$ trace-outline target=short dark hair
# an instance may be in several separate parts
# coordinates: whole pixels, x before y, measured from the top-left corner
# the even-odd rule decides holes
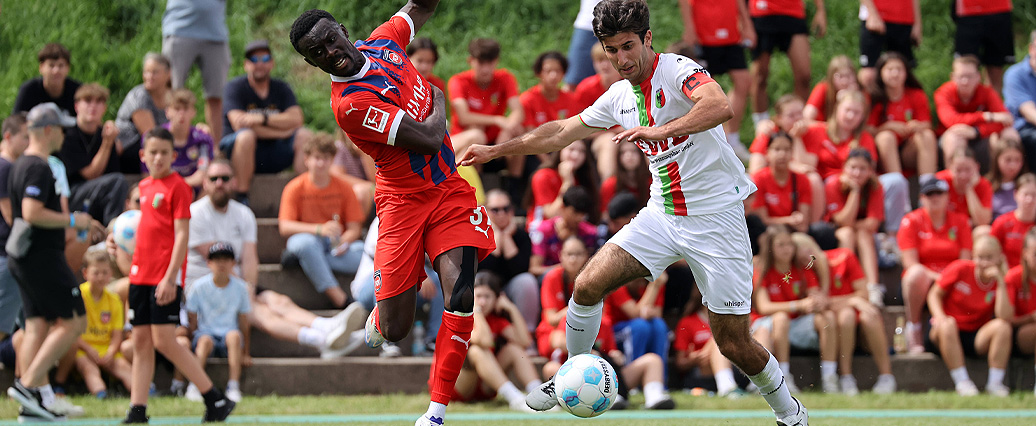
[[[70,63],[70,51],[63,45],[59,43],[47,43],[38,53],[38,62],[41,64],[47,60],[53,60],[64,59],[65,61]]]
[[[304,12],[295,20],[290,30],[289,36],[292,46],[301,54],[298,43],[301,38],[310,32],[315,25],[322,19],[328,19],[334,22],[337,22],[333,15],[324,10],[318,9],[312,9]]]
[[[167,141],[172,145],[174,142],[174,138],[170,131],[162,126],[157,126],[150,130],[144,135],[143,140],[145,142],[150,139],[155,138]]]
[[[611,201],[608,203],[607,210],[608,216],[612,219],[633,216],[641,209],[642,205],[635,195],[627,191],[623,191],[613,197]]]
[[[430,50],[434,57],[434,61],[438,62],[439,58],[437,45],[429,37],[420,37],[414,39],[406,48],[406,55],[411,56],[419,50]]]
[[[561,52],[555,51],[549,51],[540,54],[535,60],[533,66],[533,70],[536,75],[541,73],[544,63],[548,60],[555,60],[560,63],[563,72],[567,72],[568,68],[568,60]]]
[[[594,34],[599,40],[604,38],[611,37],[623,32],[632,32],[638,35],[642,43],[649,28],[649,8],[643,0],[605,0],[597,5],[594,9],[593,30]]]
[[[487,270],[477,272],[474,279],[473,287],[487,286],[495,295],[499,296],[501,289],[501,278],[494,272]]]
[[[17,134],[25,128],[27,121],[25,112],[18,112],[8,117],[4,120],[0,129],[0,139],[6,134]]]
[[[571,207],[577,212],[587,214],[591,213],[592,205],[591,197],[586,189],[580,186],[572,186],[563,193],[562,198],[563,206],[567,207]]]
[[[470,56],[475,59],[481,62],[489,62],[499,59],[500,53],[500,45],[495,39],[483,38],[476,38],[471,41],[468,48]]]

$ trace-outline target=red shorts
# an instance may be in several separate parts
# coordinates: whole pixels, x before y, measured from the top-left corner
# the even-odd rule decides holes
[[[380,301],[401,294],[424,280],[424,257],[426,253],[433,260],[441,254],[451,249],[466,246],[478,248],[478,260],[483,259],[496,248],[494,235],[485,207],[477,205],[474,190],[460,175],[455,173],[435,187],[423,192],[411,194],[375,194],[377,215],[380,221],[377,247],[374,259],[375,268],[374,277],[376,299]]]

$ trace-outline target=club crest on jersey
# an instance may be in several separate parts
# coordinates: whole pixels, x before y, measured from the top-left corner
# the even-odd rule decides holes
[[[362,123],[363,127],[365,127],[383,134],[389,121],[389,113],[373,106],[369,106]]]
[[[384,50],[383,53],[383,59],[396,65],[401,65],[403,61],[401,56],[397,52],[390,50]]]
[[[373,275],[373,280],[375,287],[375,291],[379,293],[382,286],[382,275],[380,269],[376,271],[375,271]]]
[[[656,91],[655,98],[655,107],[657,108],[661,108],[665,106],[666,100],[665,95],[662,89],[660,88]]]

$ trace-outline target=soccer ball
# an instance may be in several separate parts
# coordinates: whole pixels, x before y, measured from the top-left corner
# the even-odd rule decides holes
[[[555,394],[560,406],[567,411],[576,416],[586,418],[598,416],[608,410],[615,401],[617,392],[617,381],[615,372],[609,363],[599,356],[590,354],[579,354],[567,360],[558,371],[554,378]]]
[[[136,243],[137,229],[142,213],[138,210],[128,210],[116,218],[113,222],[112,231],[114,235],[114,240],[117,246],[131,255],[134,253]]]

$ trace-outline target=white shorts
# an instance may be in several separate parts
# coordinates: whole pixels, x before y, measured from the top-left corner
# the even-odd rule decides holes
[[[624,227],[609,240],[630,254],[649,270],[652,279],[657,279],[668,266],[681,259],[686,260],[694,276],[705,306],[714,313],[742,315],[750,312],[752,289],[752,257],[743,204],[738,202],[725,211],[695,216],[676,216],[666,214],[650,207],[645,207]]]

